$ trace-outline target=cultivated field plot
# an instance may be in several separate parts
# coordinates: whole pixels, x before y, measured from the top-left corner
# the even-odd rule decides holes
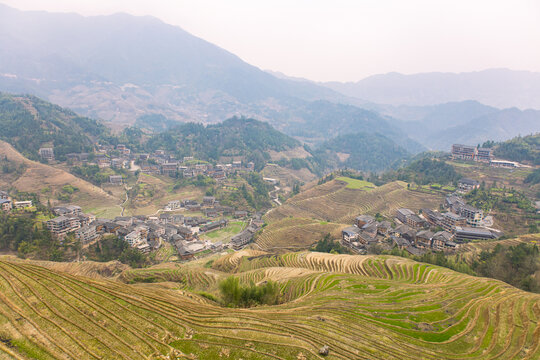
[[[191,269],[189,283],[181,290],[172,290],[161,284],[143,284],[131,285],[70,275],[20,261],[0,261],[0,350],[7,358],[70,359],[106,358],[139,359],[168,359],[179,358],[204,359],[322,359],[317,350],[327,344],[331,350],[326,359],[540,359],[540,295],[527,293],[495,280],[468,276],[435,266],[395,257],[336,255],[316,253],[290,253],[280,256],[244,251],[215,260],[206,277],[191,268],[168,269],[178,274]],[[282,291],[283,304],[245,309],[222,308],[215,303],[185,289],[203,284],[212,290],[215,279],[232,274],[245,282],[277,281]],[[137,270],[138,276],[144,276],[145,270]]]
[[[257,237],[254,248],[269,251],[279,252],[288,251],[297,251],[309,247],[329,233],[334,237],[339,237],[341,230],[350,225],[322,221],[318,220],[298,218],[287,218],[270,223],[265,229],[261,235]]]
[[[213,243],[221,241],[221,242],[226,243],[230,242],[231,237],[239,233],[246,227],[247,223],[244,221],[230,221],[228,225],[224,228],[204,233],[200,235],[201,240],[208,240],[213,242]]]
[[[530,243],[540,245],[540,234],[531,234],[527,235],[523,235],[515,238],[501,240],[485,241],[480,241],[463,244],[460,248],[459,253],[479,253],[482,251],[490,251],[494,249],[496,245],[509,246],[515,246],[521,243]]]

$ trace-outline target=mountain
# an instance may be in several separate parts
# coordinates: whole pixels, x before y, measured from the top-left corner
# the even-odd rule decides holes
[[[431,149],[448,151],[452,143],[478,144],[488,140],[503,141],[518,135],[534,133],[540,131],[540,111],[532,110],[523,111],[516,108],[504,109],[499,109],[482,104],[476,101],[455,102],[426,106],[406,106],[376,105],[370,106],[386,117],[391,124],[398,127],[411,138]]]
[[[0,93],[0,139],[11,144],[26,157],[34,160],[38,159],[38,150],[42,147],[54,147],[55,157],[60,160],[65,160],[65,154],[76,152],[87,152],[92,150],[95,138],[108,134],[108,128],[94,120],[80,116],[69,110],[42,100],[34,96],[28,95],[15,95]]]
[[[104,120],[113,128],[136,124],[158,131],[172,127],[173,121],[215,123],[234,116],[246,116],[269,122],[277,129],[291,135],[306,130],[311,131],[313,121],[318,130],[304,140],[312,144],[323,141],[341,133],[336,133],[340,128],[349,129],[348,123],[363,121],[362,110],[348,104],[359,105],[364,103],[312,82],[293,79],[279,78],[248,64],[229,52],[190,34],[178,27],[168,25],[153,17],[139,17],[123,14],[87,17],[74,14],[19,11],[0,4],[0,45],[2,52],[0,59],[0,89],[17,93],[31,93],[90,117]],[[361,130],[384,132],[406,142],[406,135],[381,116],[374,113],[369,115],[377,126],[364,126]],[[419,151],[421,146],[412,143],[410,151]]]
[[[531,108],[540,109],[540,73],[524,71],[515,71],[507,69],[491,69],[475,72],[451,73],[444,73],[438,72],[407,75],[396,73],[383,74],[371,76],[360,81],[347,83],[333,82],[323,83],[329,88],[351,97],[355,97],[376,103],[396,105],[410,105],[421,106],[469,100],[474,100],[487,105],[499,108],[506,108],[517,107],[522,109]]]
[[[460,143],[476,145],[489,140],[498,141],[504,141],[510,138],[520,135],[526,135],[540,131],[540,111],[536,110],[527,110],[523,111],[516,108],[512,108],[502,110],[476,118],[464,124],[447,128],[434,133],[426,140],[425,144],[434,149],[449,150],[453,143]]]

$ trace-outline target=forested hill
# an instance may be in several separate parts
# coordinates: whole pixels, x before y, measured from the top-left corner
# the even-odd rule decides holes
[[[16,95],[0,93],[0,139],[11,144],[26,157],[34,160],[38,158],[38,151],[40,147],[54,147],[56,159],[64,160],[67,153],[91,151],[93,139],[107,134],[108,130],[105,126],[92,119],[80,116],[69,110],[42,100],[34,96],[28,95]]]
[[[301,146],[300,142],[276,130],[267,123],[247,118],[234,117],[221,123],[208,125],[192,123],[183,124],[167,131],[152,136],[145,145],[148,150],[165,149],[176,153],[179,157],[192,156],[205,160],[219,160],[221,156],[243,157],[260,165],[270,159],[268,151],[272,150],[277,152],[290,150]]]
[[[399,167],[410,155],[406,150],[387,137],[380,134],[374,134],[362,132],[339,136],[322,144],[314,153],[314,157],[319,164],[326,169],[344,168],[350,168],[365,171],[379,171]]]
[[[496,157],[499,157],[508,160],[530,163],[536,165],[540,165],[540,133],[530,135],[523,137],[519,136],[505,142],[496,145],[494,153]]]

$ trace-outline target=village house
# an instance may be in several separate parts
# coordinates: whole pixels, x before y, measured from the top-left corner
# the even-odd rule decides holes
[[[1,199],[0,200],[0,210],[7,212],[11,210],[12,210],[12,201],[8,199],[3,198]]]
[[[31,200],[28,200],[24,201],[14,201],[13,203],[13,207],[16,209],[21,209],[28,208],[33,206],[33,204]]]
[[[351,227],[347,227],[342,230],[342,241],[345,243],[351,243],[357,241],[360,231],[360,229],[356,226],[349,226]]]
[[[401,237],[395,236],[391,236],[391,239],[393,244],[398,247],[398,249],[402,250],[410,246],[411,245],[409,241]]]
[[[216,201],[215,197],[211,196],[204,196],[203,199],[203,205],[206,206],[212,206],[214,205]]]
[[[364,225],[369,224],[375,222],[375,218],[373,216],[369,215],[359,215],[361,216],[356,217],[355,222],[356,220],[356,225],[360,228],[362,228]]]
[[[248,212],[246,211],[240,210],[238,211],[234,211],[234,218],[244,218],[248,216]]]
[[[416,231],[408,226],[406,225],[401,225],[392,230],[393,235],[398,237],[402,237],[409,241],[410,243],[414,243],[415,241]]]
[[[109,179],[110,184],[115,185],[122,185],[123,183],[123,179],[121,175],[111,175],[110,174]]]
[[[461,192],[466,193],[471,191],[480,187],[480,183],[476,180],[471,179],[467,178],[462,178],[458,183],[458,187]]]
[[[432,247],[434,251],[454,251],[457,247],[457,243],[453,242],[454,234],[446,231],[439,231],[433,235],[432,240]]]
[[[423,248],[431,248],[432,238],[434,234],[434,233],[429,230],[422,230],[417,233],[415,237],[416,238],[415,243],[416,247]]]
[[[7,192],[5,191],[0,191],[0,199],[9,199],[9,196]]]
[[[500,236],[494,233],[487,229],[471,227],[460,226],[456,226],[455,231],[455,238],[456,242],[463,242],[469,240],[481,240],[494,239]]]
[[[166,209],[169,210],[177,210],[181,208],[182,206],[182,204],[180,200],[172,200],[167,203]]]
[[[222,219],[222,220],[217,221],[206,224],[200,227],[199,231],[202,233],[211,231],[223,228],[227,226],[228,225],[228,221],[226,219]]]

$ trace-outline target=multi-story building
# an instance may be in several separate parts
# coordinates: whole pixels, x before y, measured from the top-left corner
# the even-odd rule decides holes
[[[465,204],[460,208],[459,215],[466,219],[467,224],[471,225],[471,226],[475,227],[479,226],[483,218],[483,211],[472,206]]]
[[[82,209],[80,206],[74,205],[68,205],[66,206],[61,206],[53,208],[53,212],[55,215],[62,216],[77,216],[82,215]]]
[[[430,224],[433,226],[441,226],[442,222],[442,216],[438,211],[434,211],[430,209],[425,208],[423,209],[422,210],[422,214],[424,217],[428,222]]]
[[[447,212],[442,214],[442,227],[446,230],[450,232],[453,232],[457,226],[464,226],[466,223],[466,219],[459,215],[451,212]]]
[[[98,236],[96,229],[96,226],[91,225],[87,225],[80,228],[75,231],[76,238],[80,240],[82,244],[86,244],[96,239]]]
[[[452,159],[470,160],[472,161],[476,159],[477,153],[477,148],[474,146],[465,145],[461,144],[453,144],[452,147]]]
[[[162,174],[167,175],[173,177],[174,175],[175,177],[178,170],[178,164],[176,163],[163,163],[161,166],[161,170]]]
[[[415,213],[409,209],[403,208],[397,210],[396,215],[397,219],[403,223],[403,224],[407,224],[407,217],[412,216],[410,215],[415,215]]]
[[[477,152],[476,160],[482,162],[487,162],[489,163],[493,158],[493,150],[489,148],[479,148],[478,147]]]
[[[42,159],[49,161],[55,160],[54,159],[54,150],[51,148],[40,148],[38,151],[38,153]]]
[[[52,232],[55,236],[60,237],[64,237],[68,233],[76,230],[80,228],[80,223],[79,219],[75,217],[59,216],[59,217],[49,220],[46,223],[48,230]]]
[[[132,231],[126,235],[125,234],[124,240],[131,246],[133,246],[141,242],[142,240],[141,235],[139,231],[134,230]]]

